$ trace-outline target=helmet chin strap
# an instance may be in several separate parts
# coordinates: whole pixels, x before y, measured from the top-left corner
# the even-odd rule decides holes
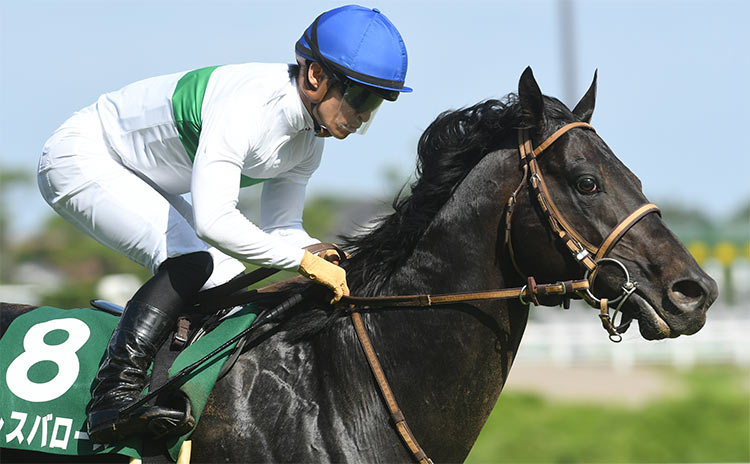
[[[327,137],[331,135],[326,125],[320,123],[317,115],[316,115],[319,103],[310,101],[310,113],[313,119],[314,125],[313,129],[315,136],[320,137]]]
[[[321,15],[314,20],[311,29],[311,36],[308,36],[307,39],[314,57],[324,71],[325,72],[325,60],[319,49],[317,41],[317,26]],[[315,135],[321,137],[327,137],[331,135],[327,127],[319,122],[317,117],[315,115],[315,110],[319,104],[319,102],[311,102],[311,115],[313,119]],[[309,81],[309,68],[312,63],[306,59],[307,68],[305,74],[305,84],[307,88],[314,91],[316,90]],[[322,101],[325,99],[325,95],[319,100]],[[330,88],[326,90],[326,95],[329,89]]]
[[[316,110],[321,102],[315,102],[311,100],[310,103],[310,113],[313,120],[313,129],[316,136],[321,137],[327,137],[331,135],[327,127],[319,122]],[[304,82],[305,90],[316,91],[316,89],[309,80],[309,68],[312,62],[305,59]],[[319,101],[325,100],[325,96]],[[326,96],[327,94],[329,89],[326,89]]]
[[[328,129],[325,125],[319,123],[315,115],[315,110],[319,103],[311,103],[311,114],[313,118],[314,124],[313,131],[314,129],[315,136],[320,137],[327,137],[331,136],[331,135]]]

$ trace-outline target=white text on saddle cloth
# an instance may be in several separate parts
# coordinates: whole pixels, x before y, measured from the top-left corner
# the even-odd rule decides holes
[[[25,441],[27,445],[33,445],[43,448],[66,450],[70,442],[73,419],[62,417],[54,417],[51,413],[43,416],[36,415],[33,420],[26,412],[12,411],[9,418],[0,417],[0,438],[4,444],[11,444],[16,441],[19,446]],[[88,439],[88,435],[81,431],[76,431],[73,435],[73,440]],[[3,433],[6,429],[9,433]]]

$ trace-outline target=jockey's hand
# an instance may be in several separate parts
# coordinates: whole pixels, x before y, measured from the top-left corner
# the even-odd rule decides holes
[[[340,265],[342,258],[338,251],[334,249],[328,249],[319,253],[318,256],[336,265]],[[347,260],[350,256],[347,252],[343,252],[346,256]]]
[[[338,302],[344,296],[349,294],[349,290],[346,281],[346,273],[344,269],[330,262],[307,251],[306,250],[298,270],[300,274],[314,281],[331,289],[334,293],[334,297],[331,301],[331,304]]]

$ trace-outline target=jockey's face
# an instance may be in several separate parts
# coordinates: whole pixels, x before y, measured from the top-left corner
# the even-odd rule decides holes
[[[383,98],[375,96],[370,103],[357,105],[352,96],[357,93],[356,89],[362,87],[350,85],[346,86],[338,83],[330,88],[326,96],[317,108],[320,124],[326,127],[331,135],[339,139],[345,139],[348,135],[363,129],[363,125],[372,119]]]
[[[301,82],[300,91],[303,101],[313,117],[323,129],[318,135],[323,136],[332,136],[338,139],[344,139],[350,134],[358,131],[363,134],[367,127],[361,127],[372,119],[379,106],[383,102],[383,98],[370,91],[366,86],[359,85],[353,82],[342,82],[338,79],[329,78],[318,63],[312,62],[307,66],[305,78],[306,82]]]

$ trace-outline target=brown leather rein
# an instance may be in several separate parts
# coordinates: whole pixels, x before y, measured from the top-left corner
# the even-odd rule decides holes
[[[563,281],[549,284],[537,284],[533,277],[527,277],[527,284],[522,287],[476,292],[433,295],[426,294],[371,297],[347,296],[340,303],[358,309],[392,307],[423,307],[472,301],[518,298],[525,306],[533,302],[538,305],[538,296],[555,295],[570,296],[575,294],[600,311],[600,318],[612,341],[621,341],[621,335],[613,324],[614,317],[609,315],[609,304],[618,303],[616,312],[635,290],[637,283],[632,281],[626,267],[617,260],[607,257],[609,253],[629,229],[650,213],[659,213],[659,208],[652,204],[644,204],[621,221],[608,235],[599,247],[594,246],[580,235],[561,214],[550,194],[538,165],[537,157],[568,131],[575,128],[595,129],[586,122],[574,122],[561,127],[534,150],[527,129],[518,129],[519,151],[523,174],[520,183],[506,203],[504,242],[508,249],[511,260],[518,273],[524,275],[516,262],[511,239],[511,225],[518,194],[525,185],[530,184],[539,205],[546,216],[552,230],[566,246],[573,256],[585,269],[584,279]],[[625,282],[622,287],[623,293],[615,299],[596,298],[591,291],[597,270],[604,263],[611,263],[619,266],[625,275]]]
[[[546,216],[552,230],[566,246],[573,256],[585,269],[584,279],[590,287],[577,294],[591,306],[600,310],[599,318],[613,343],[623,340],[621,334],[613,322],[624,302],[636,291],[637,283],[631,280],[627,268],[618,260],[607,257],[614,247],[631,228],[650,213],[660,214],[658,206],[650,203],[642,205],[617,224],[603,241],[599,247],[594,246],[573,228],[560,212],[550,194],[538,165],[537,157],[561,136],[573,128],[595,129],[586,122],[575,122],[565,125],[556,131],[534,150],[527,130],[521,129],[518,134],[520,159],[523,164],[523,174],[521,182],[509,199],[506,210],[506,224],[505,241],[514,266],[519,273],[523,275],[515,260],[511,237],[511,222],[517,194],[528,181],[536,195],[537,202]],[[621,287],[622,293],[614,299],[598,298],[592,293],[593,284],[599,266],[607,263],[617,265],[625,275],[625,281]],[[614,313],[610,315],[609,306],[617,303]]]
[[[538,285],[532,276],[527,277],[527,284],[522,287],[476,292],[432,295],[426,294],[371,297],[345,296],[338,304],[349,308],[355,330],[369,365],[400,436],[418,463],[425,464],[432,463],[412,433],[390,387],[361,317],[360,310],[374,308],[401,307],[421,307],[468,302],[518,298],[525,306],[533,302],[539,306],[538,296],[559,295],[566,297],[576,295],[600,311],[600,318],[612,341],[619,342],[622,338],[614,320],[621,306],[636,289],[637,283],[631,280],[626,267],[620,261],[606,257],[628,230],[650,213],[659,213],[658,207],[652,204],[644,204],[625,218],[612,230],[599,247],[592,245],[579,234],[562,215],[552,199],[537,162],[537,157],[565,133],[574,128],[594,129],[588,123],[574,122],[561,127],[534,150],[527,130],[521,128],[518,134],[520,159],[522,163],[523,175],[520,183],[506,204],[504,241],[513,264],[519,274],[524,275],[515,261],[511,237],[511,223],[518,193],[528,183],[536,194],[537,202],[546,216],[551,228],[585,270],[583,279]],[[200,305],[221,307],[245,303],[264,293],[264,289],[221,297],[228,290],[234,292],[272,274],[275,270],[259,269],[212,291],[204,292]],[[622,294],[614,299],[598,298],[591,292],[597,269],[605,262],[618,265],[625,275],[625,282],[622,286]],[[344,260],[346,255],[333,244],[318,244],[310,251],[317,252],[327,249],[336,249]],[[609,305],[617,302],[614,314],[610,316]]]
[[[565,244],[575,258],[586,270],[583,279],[547,284],[536,284],[535,279],[529,275],[526,285],[522,287],[479,292],[432,295],[427,294],[374,297],[347,296],[341,300],[341,304],[348,305],[352,310],[351,316],[359,340],[399,434],[418,463],[423,464],[432,464],[412,433],[389,385],[370,340],[358,309],[390,307],[423,307],[472,301],[518,298],[527,306],[530,300],[537,304],[539,295],[567,295],[576,294],[592,306],[600,309],[600,318],[612,341],[619,342],[623,338],[613,323],[617,313],[622,305],[638,286],[631,280],[626,267],[620,261],[606,257],[628,230],[648,214],[660,212],[654,204],[645,204],[626,217],[612,230],[599,247],[592,246],[566,221],[556,206],[550,195],[538,166],[536,158],[566,132],[577,127],[594,130],[588,123],[576,122],[564,126],[555,132],[534,150],[527,130],[519,129],[519,150],[523,171],[522,181],[507,202],[506,215],[505,241],[514,266],[519,273],[523,275],[514,259],[511,238],[511,223],[517,195],[528,180],[536,194],[537,201],[547,217],[552,229]],[[591,292],[597,268],[605,262],[615,263],[624,271],[626,280],[622,287],[623,293],[615,299],[597,298]],[[611,317],[609,308],[610,303],[619,303]]]

